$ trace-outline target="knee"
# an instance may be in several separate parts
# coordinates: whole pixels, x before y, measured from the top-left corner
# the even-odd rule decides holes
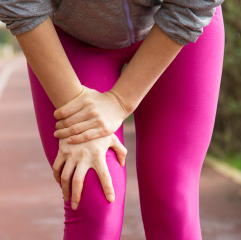
[[[113,203],[108,202],[104,194],[99,178],[94,169],[89,169],[86,175],[82,192],[81,197],[80,203],[77,210],[72,210],[71,205],[71,200],[65,204],[65,234],[73,234],[70,232],[76,231],[79,238],[76,239],[82,239],[80,236],[83,236],[83,239],[95,239],[95,240],[102,239],[109,239],[108,235],[109,236],[116,236],[110,239],[119,239],[121,232],[124,211],[125,189],[125,172],[117,171],[116,176],[120,177],[123,183],[119,185],[115,182],[119,180],[115,176],[115,175],[111,174],[116,197]],[[115,170],[115,159],[110,159],[107,155],[107,161],[112,161],[108,165],[110,172]]]

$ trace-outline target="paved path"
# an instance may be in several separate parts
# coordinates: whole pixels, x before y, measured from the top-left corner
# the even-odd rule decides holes
[[[63,202],[60,189],[53,179],[51,170],[43,152],[36,125],[32,101],[26,66],[26,62],[24,56],[20,56],[14,60],[14,65],[6,71],[5,63],[0,63],[0,93],[1,91],[1,81],[4,77],[1,73],[5,70],[5,77],[9,74],[13,68],[17,68],[10,77],[5,89],[0,97],[0,214],[0,240],[61,240],[63,232]],[[218,174],[204,164],[201,175],[200,190],[200,212],[203,240],[241,240],[241,187],[228,179]],[[135,134],[133,124],[125,123],[125,140],[128,151],[127,163],[128,179],[124,222],[121,240],[144,240],[145,238],[141,219],[138,194],[138,188],[136,179],[135,160]]]

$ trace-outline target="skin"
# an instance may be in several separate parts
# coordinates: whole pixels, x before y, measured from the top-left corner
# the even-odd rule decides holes
[[[72,201],[71,203],[72,209],[77,209],[80,201],[83,184],[86,173],[91,167],[95,170],[99,178],[105,195],[107,199],[111,202],[113,202],[115,198],[114,189],[112,183],[111,177],[107,166],[105,154],[110,146],[115,152],[118,160],[121,166],[123,167],[125,163],[125,158],[127,151],[125,147],[121,144],[115,134],[111,134],[111,135],[104,137],[99,138],[86,142],[78,144],[68,144],[65,139],[59,139],[59,151],[53,166],[53,173],[56,180],[59,184],[61,181],[62,190],[64,197],[64,201],[69,201],[70,195],[70,179],[73,174],[72,187]],[[64,164],[64,167],[61,176],[59,174]]]
[[[61,181],[63,194],[65,199],[69,200],[70,179],[74,172],[72,198],[72,208],[76,209],[79,203],[82,189],[83,180],[87,170],[92,167],[96,170],[102,184],[105,195],[110,202],[114,201],[114,190],[112,185],[111,178],[105,160],[104,155],[109,147],[112,147],[119,157],[118,159],[121,165],[124,166],[124,159],[127,151],[118,140],[113,133],[118,129],[125,118],[132,113],[160,76],[180,51],[183,46],[175,42],[168,36],[155,24],[142,44],[114,86],[109,92],[101,93],[89,88],[82,86],[69,61],[60,42],[50,17],[32,30],[16,36],[19,43],[26,57],[28,62],[57,110],[54,113],[55,118],[59,120],[56,125],[57,130],[54,135],[59,138],[59,152],[54,164],[53,171],[54,176],[57,182]],[[65,163],[62,174],[61,173],[61,166]],[[107,176],[104,181],[101,176]]]
[[[55,111],[54,115],[57,119],[61,119],[56,125],[57,130],[54,134],[55,137],[64,138],[74,135],[73,138],[69,138],[67,139],[68,143],[80,143],[104,136],[106,136],[114,132],[119,128],[123,121],[129,114],[124,106],[118,101],[116,96],[109,92],[103,93],[84,87],[84,91],[77,97],[69,102],[60,109]]]
[[[110,91],[103,94],[99,93],[99,97],[88,89],[70,102],[56,110],[54,114],[55,118],[61,120],[56,123],[57,130],[54,135],[55,137],[62,138],[67,138],[68,143],[79,143],[99,137],[108,135],[116,131],[119,127],[121,122],[134,111],[139,104],[160,76],[179,53],[183,46],[175,42],[168,36],[155,24],[124,71],[114,86]],[[94,103],[87,106],[83,106],[83,100],[94,99]],[[104,95],[109,96],[112,102],[107,100],[103,102]],[[117,105],[120,113],[116,115],[116,111],[112,106]],[[90,109],[95,115],[94,117],[89,117]],[[85,121],[88,120],[90,124],[84,126],[83,120]],[[91,122],[94,118],[96,122]],[[116,104],[116,98],[119,103]]]

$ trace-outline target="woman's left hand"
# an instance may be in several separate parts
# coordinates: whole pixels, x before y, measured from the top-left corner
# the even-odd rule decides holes
[[[125,118],[129,115],[125,107],[115,94],[109,92],[101,93],[95,90],[84,87],[83,92],[78,96],[63,106],[58,109],[54,112],[54,117],[61,120],[56,123],[56,130],[53,136],[60,138],[68,138],[66,142],[74,144],[84,142],[109,135],[117,130],[121,125]]]

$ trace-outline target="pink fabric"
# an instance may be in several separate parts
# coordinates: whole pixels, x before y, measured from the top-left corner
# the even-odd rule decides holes
[[[190,43],[184,47],[143,100],[134,113],[137,138],[137,168],[142,215],[147,240],[201,240],[201,235],[199,219],[199,177],[204,158],[210,142],[214,124],[220,84],[222,69],[224,46],[224,30],[221,6],[219,6],[210,24],[206,27],[196,43]],[[123,218],[126,183],[126,170],[120,166],[113,151],[108,149],[106,160],[111,174],[116,195],[116,201],[110,204],[106,199],[96,172],[91,168],[85,178],[81,201],[77,211],[71,210],[70,201],[64,204],[65,212],[65,219],[64,240],[119,240],[121,233]],[[126,48],[111,50],[101,49],[82,42],[67,34],[56,26],[61,42],[72,65],[82,84],[102,92],[109,90],[119,78],[123,65],[129,62],[142,42],[135,43]],[[53,165],[58,149],[58,139],[53,137],[56,121],[53,116],[54,107],[28,64],[29,74],[33,98],[39,130],[45,152],[51,166]],[[123,143],[122,126],[116,134]]]

